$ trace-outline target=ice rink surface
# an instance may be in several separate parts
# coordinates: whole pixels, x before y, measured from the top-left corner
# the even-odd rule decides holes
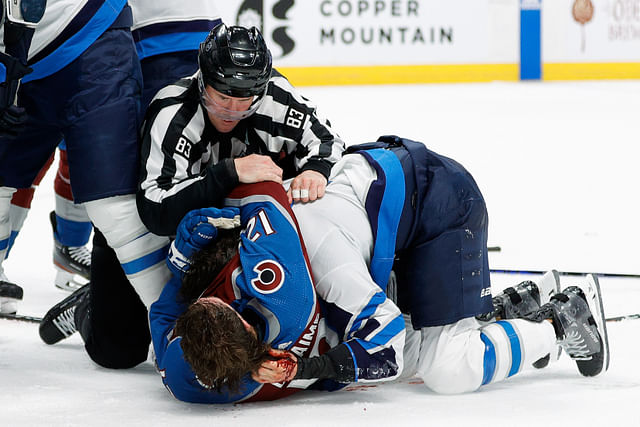
[[[490,217],[489,245],[503,248],[491,254],[491,269],[550,270],[639,275],[640,207],[639,129],[640,81],[597,82],[476,84],[301,88],[302,93],[313,100],[348,144],[370,141],[383,134],[395,134],[425,142],[429,148],[460,161],[473,174],[486,198]],[[78,334],[52,347],[40,342],[36,325],[0,319],[0,426],[130,426],[198,425],[225,426],[387,426],[394,425],[469,426],[613,426],[640,425],[637,404],[640,398],[640,320],[609,323],[611,362],[609,371],[597,378],[581,378],[574,363],[566,355],[543,371],[530,370],[471,394],[452,396],[435,395],[416,381],[365,387],[356,386],[336,393],[305,392],[277,402],[215,406],[185,404],[170,397],[150,362],[128,371],[110,371],[96,366],[85,354]],[[10,279],[24,287],[25,296],[19,312],[40,316],[67,294],[53,287],[54,270],[51,261],[52,239],[48,216],[54,205],[51,171],[36,193],[33,208],[4,268]],[[640,278],[600,277],[606,316],[640,313]],[[494,291],[538,276],[492,273]],[[563,276],[563,286],[579,282],[581,277]]]

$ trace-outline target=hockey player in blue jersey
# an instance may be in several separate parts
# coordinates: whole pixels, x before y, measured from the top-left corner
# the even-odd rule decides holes
[[[181,401],[217,403],[241,401],[273,400],[312,386],[319,377],[327,380],[321,387],[336,389],[352,381],[375,381],[396,379],[402,368],[402,345],[404,338],[404,327],[400,311],[378,290],[354,285],[348,303],[340,306],[342,311],[329,307],[320,315],[303,245],[283,188],[271,183],[241,187],[234,191],[226,201],[227,205],[240,207],[244,229],[238,252],[226,266],[223,258],[207,263],[209,253],[201,254],[205,264],[186,271],[185,290],[178,279],[192,251],[207,241],[201,237],[213,234],[202,228],[211,228],[207,219],[209,209],[194,210],[182,221],[169,261],[178,274],[167,286],[150,311],[150,320],[157,364],[167,388]],[[278,384],[260,383],[251,378],[249,364],[236,364],[242,357],[233,357],[213,363],[203,355],[221,351],[231,355],[233,349],[223,347],[234,334],[244,340],[250,337],[247,352],[255,355],[253,365],[257,367],[265,358],[278,358],[280,350],[288,350],[310,362],[298,378]],[[215,369],[224,370],[221,366],[231,367],[235,375],[227,374],[217,382]],[[219,248],[229,244],[219,241],[213,245],[213,253],[219,253]],[[213,330],[219,331],[222,335],[206,335]],[[191,250],[180,252],[177,248],[186,246]],[[331,322],[332,331],[327,328],[327,321]],[[286,360],[277,362],[286,367]],[[224,318],[234,321],[218,321]]]
[[[278,349],[269,353],[282,359],[264,361],[259,367],[253,366],[253,379],[262,383],[284,383],[301,379],[327,379],[349,382],[359,380],[361,374],[374,373],[379,379],[396,376],[391,367],[404,368],[404,376],[419,375],[430,389],[442,393],[455,393],[475,390],[482,385],[502,380],[532,365],[540,366],[557,355],[558,344],[577,362],[580,372],[587,376],[597,375],[608,367],[608,343],[597,279],[591,276],[582,288],[570,287],[556,294],[556,275],[547,274],[538,285],[526,282],[492,299],[486,275],[486,211],[481,194],[471,176],[456,162],[429,151],[422,144],[396,137],[384,137],[377,143],[354,148],[358,154],[348,155],[335,166],[325,198],[310,205],[295,205],[293,209],[300,221],[327,327],[326,341],[331,346],[351,333],[367,339],[381,325],[373,315],[379,311],[370,307],[354,317],[350,315],[362,295],[390,303],[383,293],[395,258],[398,300],[406,314],[407,338],[403,356],[395,346],[378,353],[376,359],[366,358],[380,348],[348,342],[349,352],[307,358]],[[185,347],[186,360],[197,360],[204,346]],[[395,330],[390,322],[382,329],[389,335]],[[316,382],[316,387],[325,387],[336,382]],[[186,326],[179,331],[185,336],[193,332]]]
[[[232,259],[228,262],[224,261],[209,279],[213,279],[195,307],[204,307],[208,304],[229,304],[251,322],[260,325],[260,338],[271,345],[302,348],[301,355],[316,351],[319,344],[318,334],[320,314],[308,264],[295,219],[291,212],[283,187],[274,183],[262,183],[239,187],[230,194],[227,204],[235,207],[221,209],[209,208],[192,211],[182,221],[172,248],[170,265],[175,267],[176,275],[166,286],[157,302],[150,308],[150,322],[157,366],[167,387],[178,399],[193,402],[223,403],[250,399],[269,400],[282,393],[288,394],[296,390],[259,384],[244,377],[241,386],[232,381],[230,388],[215,392],[210,390],[213,385],[206,376],[196,377],[184,357],[181,345],[182,339],[176,329],[176,319],[184,313],[190,302],[179,295],[183,270],[187,264],[185,246],[191,246],[183,235],[199,244],[208,243],[218,234],[217,229],[233,224],[234,215],[238,212],[243,228],[238,245],[237,232],[231,235]],[[205,334],[206,326],[193,325]],[[246,333],[241,329],[232,331],[242,336]]]

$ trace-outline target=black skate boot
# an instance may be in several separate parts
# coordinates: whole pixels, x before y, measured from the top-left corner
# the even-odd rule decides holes
[[[54,210],[50,214],[50,219],[54,234],[53,264],[58,271],[55,280],[55,286],[63,290],[73,292],[85,284],[75,279],[75,274],[87,280],[90,278],[91,253],[86,246],[66,246],[60,243],[55,237],[57,226],[56,216]]]
[[[15,314],[17,311],[17,303],[23,299],[23,289],[19,286],[9,281],[3,272],[0,269],[0,313],[9,314]]]
[[[478,319],[484,321],[490,321],[494,319],[504,319],[527,318],[530,314],[535,312],[543,305],[549,302],[552,296],[560,292],[560,286],[559,273],[555,270],[550,270],[544,274],[537,284],[531,281],[526,281],[522,282],[515,287],[509,287],[504,290],[493,298],[494,311],[483,315],[477,316]],[[549,354],[533,363],[533,366],[538,369],[542,369],[548,365],[551,359],[551,355]],[[560,357],[561,347],[558,347],[557,354],[554,354],[554,360]]]
[[[590,276],[584,290],[576,286],[567,287],[563,292],[552,297],[551,301],[543,306],[537,313],[540,319],[547,318],[552,320],[558,343],[569,356],[576,361],[580,373],[585,376],[594,376],[608,369],[609,357],[608,337],[597,278]]]
[[[59,303],[54,306],[47,312],[39,326],[39,334],[42,340],[47,344],[52,345],[72,335],[77,330],[76,313],[77,307],[88,300],[90,285],[88,284],[81,287]]]
[[[540,308],[540,295],[537,285],[531,281],[524,281],[514,287],[507,287],[499,294],[493,298],[494,311],[487,314],[488,318],[480,320],[507,319],[521,318],[530,313]]]
[[[529,314],[537,310],[543,305],[549,301],[552,295],[560,292],[560,286],[559,275],[556,270],[551,270],[544,275],[537,284],[531,281],[524,281],[514,287],[507,287],[499,294],[493,298],[494,311],[478,316],[478,320],[489,321],[495,319],[507,319],[524,318]]]

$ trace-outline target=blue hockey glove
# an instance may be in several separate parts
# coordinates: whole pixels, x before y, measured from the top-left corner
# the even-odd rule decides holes
[[[175,240],[172,242],[167,259],[167,265],[174,275],[180,278],[190,269],[192,257],[195,253],[209,245],[217,237],[217,228],[226,229],[230,229],[240,226],[240,220],[239,209],[235,208],[205,208],[191,211],[187,213],[178,226]]]

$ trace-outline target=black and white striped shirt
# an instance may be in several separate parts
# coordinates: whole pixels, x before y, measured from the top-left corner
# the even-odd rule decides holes
[[[140,181],[137,197],[138,208],[141,218],[151,232],[162,235],[173,235],[182,216],[192,209],[220,205],[229,191],[239,183],[232,159],[254,153],[269,155],[284,171],[284,178],[290,178],[305,170],[317,171],[328,177],[333,164],[341,157],[345,144],[331,128],[328,122],[319,117],[313,104],[298,93],[284,77],[274,70],[268,85],[265,98],[255,113],[239,122],[231,132],[224,134],[218,132],[208,119],[206,111],[200,103],[196,74],[164,88],[158,93],[148,108],[142,128],[142,141]]]

